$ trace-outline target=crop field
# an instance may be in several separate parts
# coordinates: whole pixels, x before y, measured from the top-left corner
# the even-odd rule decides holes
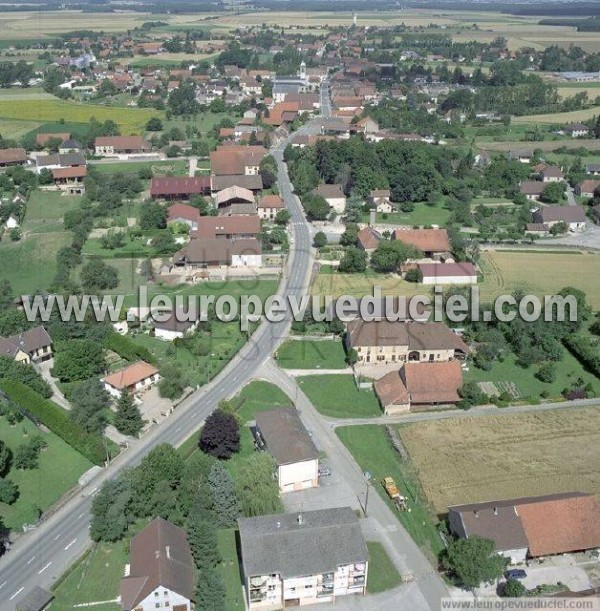
[[[572,148],[578,148],[583,147],[589,150],[600,150],[600,140],[586,139],[569,139],[549,140],[536,142],[529,148],[538,148],[544,151],[553,151],[561,147]],[[491,151],[507,151],[517,148],[526,148],[528,144],[517,140],[512,140],[508,141],[497,142],[489,141],[477,141],[477,149]]]
[[[399,427],[400,434],[415,467],[423,490],[436,512],[445,513],[448,506],[459,504],[572,491],[600,492],[600,478],[597,467],[600,462],[600,408],[590,407],[482,417],[467,417],[410,424]]]
[[[0,99],[0,122],[4,119],[16,119],[22,121],[34,121],[39,123],[63,120],[78,123],[88,123],[93,116],[100,122],[111,120],[118,124],[123,134],[139,133],[145,125],[149,118],[163,115],[160,111],[151,109],[113,108],[88,104],[79,104],[72,102],[60,100],[34,99],[21,100],[18,104],[10,100]]]
[[[345,274],[334,271],[330,273],[320,273],[312,287],[312,295],[330,295],[335,298],[344,295],[349,295],[357,297],[373,294],[373,287],[380,287],[383,295],[407,295],[428,294],[430,289],[421,285],[407,282],[396,276],[389,274],[366,273],[362,274]]]
[[[17,140],[40,127],[40,122],[34,121],[27,121],[15,119],[6,119],[0,118],[0,135],[4,138]]]
[[[512,122],[518,123],[558,124],[562,125],[567,123],[583,121],[591,118],[600,115],[600,107],[593,107],[581,110],[568,112],[521,116],[513,117]]]
[[[597,254],[577,251],[559,252],[509,251],[489,251],[484,252],[479,262],[485,277],[480,287],[482,300],[493,298],[503,294],[509,294],[518,289],[538,296],[555,293],[566,286],[572,286],[585,292],[589,303],[596,309],[600,307],[600,278],[598,274],[600,267],[600,258]],[[536,273],[532,270],[542,269],[548,270],[548,273]]]

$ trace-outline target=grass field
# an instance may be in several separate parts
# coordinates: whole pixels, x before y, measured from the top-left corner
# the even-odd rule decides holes
[[[61,193],[35,190],[31,195],[27,203],[26,213],[22,227],[23,232],[35,234],[59,232],[63,232],[63,218],[66,212],[76,208],[81,204],[81,197],[63,196]]]
[[[30,421],[26,419],[12,427],[3,416],[0,420],[0,438],[14,453],[17,447],[36,434],[42,435],[49,446],[40,454],[39,468],[31,470],[23,470],[11,469],[7,477],[19,487],[19,497],[13,505],[0,504],[0,512],[7,528],[18,529],[24,524],[34,523],[37,519],[35,507],[45,510],[55,503],[71,488],[76,485],[80,476],[94,465],[53,433],[43,433]]]
[[[494,363],[490,371],[479,369],[473,365],[469,366],[469,371],[464,373],[464,379],[468,381],[502,383],[510,382],[517,387],[521,399],[525,400],[529,397],[536,398],[544,391],[549,392],[548,399],[563,399],[561,393],[563,389],[570,388],[577,379],[581,378],[587,383],[591,383],[596,391],[600,392],[600,380],[586,370],[565,348],[563,360],[557,363],[555,381],[551,383],[543,383],[534,376],[539,367],[535,366],[524,368],[516,364],[514,355],[507,356],[504,361]]]
[[[341,341],[337,340],[331,341],[289,340],[280,347],[277,352],[277,362],[281,367],[291,369],[342,369],[346,367],[344,348]]]
[[[480,262],[485,278],[480,287],[482,300],[490,299],[520,289],[526,293],[538,295],[554,294],[564,287],[572,286],[585,292],[589,303],[597,310],[600,306],[600,277],[597,272],[600,267],[600,258],[599,254],[574,251],[561,252],[509,251],[487,251],[482,254]],[[532,273],[532,270],[547,270],[546,273]]]
[[[326,374],[324,375],[313,375],[298,377],[297,381],[300,387],[321,414],[333,418],[359,418],[381,416],[381,410],[377,398],[372,390],[359,390],[356,385],[351,374]]]
[[[89,553],[73,567],[60,584],[54,588],[55,599],[52,603],[51,607],[53,611],[72,611],[77,605],[115,600],[119,593],[120,580],[123,576],[125,565],[128,561],[129,553],[129,541],[120,541],[113,543],[104,543],[94,544]],[[90,607],[98,611],[118,611],[122,608],[117,602],[107,602],[103,604],[96,604]]]
[[[432,207],[422,203],[416,203],[414,211],[407,213],[401,212],[385,214],[377,212],[376,219],[377,224],[404,225],[431,225],[436,224],[444,227],[450,219],[451,211],[444,207]],[[369,214],[363,214],[362,222],[369,222]]]
[[[398,453],[393,449],[384,426],[378,425],[362,425],[364,426],[336,427],[336,434],[348,449],[362,470],[372,472],[372,488],[380,495],[394,512],[404,527],[414,540],[433,562],[442,549],[443,544],[435,526],[436,518],[428,506],[420,490],[416,475],[407,463],[401,463]],[[386,493],[381,482],[383,478],[392,476],[403,494],[407,498],[411,512],[398,512]],[[369,570],[369,581],[373,573]]]
[[[225,585],[225,610],[230,611],[241,610],[245,609],[243,584],[240,572],[239,562],[236,544],[236,529],[222,529],[218,531],[218,546],[222,561],[220,568],[222,578]]]
[[[394,564],[389,557],[385,549],[381,543],[374,541],[366,541],[369,554],[369,560],[367,586],[367,592],[373,594],[389,590],[394,588],[401,584],[402,579]]]
[[[16,119],[8,119],[0,118],[0,134],[4,138],[18,140],[39,127],[41,122],[33,121],[28,121]]]
[[[418,473],[422,488],[437,512],[444,513],[450,505],[571,491],[600,492],[597,466],[600,462],[600,408],[570,408],[526,414],[473,417],[408,424],[399,428],[402,438]]]
[[[384,295],[406,295],[429,294],[429,289],[419,284],[407,282],[396,276],[389,274],[376,274],[372,272],[360,274],[344,274],[327,268],[318,275],[311,289],[313,295],[330,295],[335,298],[344,295],[349,295],[357,297],[373,294],[373,287],[379,287]]]
[[[163,116],[161,112],[153,109],[113,108],[89,104],[78,104],[73,102],[55,99],[51,100],[44,99],[36,100],[20,100],[17,104],[10,100],[0,100],[0,119],[17,119],[21,121],[52,122],[62,120],[77,123],[87,123],[93,116],[100,122],[111,120],[118,124],[123,134],[133,134],[142,131],[149,118],[156,116]]]

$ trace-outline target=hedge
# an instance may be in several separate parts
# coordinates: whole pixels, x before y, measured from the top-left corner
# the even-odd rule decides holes
[[[564,338],[564,344],[581,364],[586,369],[598,377],[600,377],[600,354],[597,347],[586,337],[581,335],[571,335]]]
[[[104,345],[107,349],[111,350],[127,361],[133,361],[142,360],[152,364],[156,364],[156,360],[153,354],[146,348],[137,344],[128,337],[112,332],[106,337]]]
[[[102,436],[98,434],[89,434],[71,420],[65,410],[52,401],[44,398],[17,380],[0,380],[0,389],[29,417],[40,422],[61,438],[74,449],[79,452],[94,464],[102,466],[106,458],[106,451]]]

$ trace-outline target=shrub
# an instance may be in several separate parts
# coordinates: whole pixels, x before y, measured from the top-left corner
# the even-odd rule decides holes
[[[150,351],[146,348],[137,344],[131,338],[112,332],[106,338],[104,344],[105,348],[111,350],[127,361],[133,361],[142,360],[152,364],[156,364],[156,360]]]
[[[0,387],[32,420],[41,422],[76,450],[95,464],[100,465],[104,463],[106,453],[101,435],[88,434],[71,421],[67,412],[51,401],[43,398],[37,393],[16,380],[1,380]]]

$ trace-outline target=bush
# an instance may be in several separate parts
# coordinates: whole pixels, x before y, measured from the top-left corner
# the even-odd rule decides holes
[[[156,365],[156,359],[148,349],[135,343],[133,340],[128,337],[120,335],[116,332],[112,332],[105,338],[104,347],[116,353],[124,359],[130,362],[140,360]]]
[[[39,421],[60,437],[73,448],[95,464],[100,465],[104,463],[106,453],[101,435],[88,434],[73,422],[66,411],[51,401],[44,398],[20,382],[13,380],[1,380],[0,389],[6,393],[33,421]]]

